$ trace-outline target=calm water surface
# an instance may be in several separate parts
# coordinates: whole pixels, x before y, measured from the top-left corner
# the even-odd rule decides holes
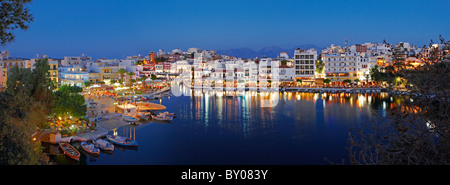
[[[181,85],[180,91],[191,96],[172,96],[154,102],[160,102],[167,107],[167,111],[176,113],[176,118],[170,123],[160,123],[150,122],[135,126],[128,126],[117,129],[117,134],[134,137],[139,143],[139,147],[135,149],[124,149],[117,147],[113,153],[109,154],[103,153],[98,157],[87,156],[81,160],[82,164],[101,165],[105,164],[150,165],[155,164],[164,165],[229,164],[330,164],[325,158],[334,162],[341,162],[348,154],[346,150],[349,128],[356,127],[370,119],[370,112],[374,109],[384,115],[392,99],[388,98],[386,94],[371,95],[308,93],[285,92],[281,93],[258,93],[254,92],[232,93],[209,91],[197,91],[186,89]],[[278,102],[272,101],[274,107],[261,107],[261,100],[274,100],[274,97],[279,97]]]

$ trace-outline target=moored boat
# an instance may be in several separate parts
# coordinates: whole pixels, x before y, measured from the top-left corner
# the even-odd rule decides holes
[[[101,139],[94,139],[93,142],[95,144],[101,149],[107,151],[113,151],[114,149],[114,145],[105,140]]]
[[[143,120],[147,121],[149,118],[149,116],[144,114],[137,114],[136,117]]]
[[[118,136],[108,135],[106,136],[108,140],[114,144],[117,144],[123,146],[133,146],[137,147],[138,145],[137,141],[131,139],[126,137]]]
[[[84,150],[89,153],[92,154],[98,154],[100,153],[100,149],[91,143],[85,142],[81,142],[81,146],[83,149]]]
[[[130,116],[126,116],[124,115],[123,114],[122,119],[128,122],[137,122],[140,121],[136,118]]]
[[[173,119],[173,117],[171,116],[169,116],[163,113],[159,113],[158,115],[152,115],[152,119],[163,121],[172,121]]]
[[[65,155],[66,155],[75,160],[79,161],[80,156],[80,152],[77,150],[67,142],[63,141],[58,143],[60,144],[59,145],[63,151]]]

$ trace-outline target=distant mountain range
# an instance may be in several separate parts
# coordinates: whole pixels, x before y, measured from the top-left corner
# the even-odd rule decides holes
[[[273,46],[265,47],[257,51],[245,47],[243,48],[233,49],[221,50],[217,50],[217,53],[229,56],[232,56],[242,58],[249,58],[249,59],[257,57],[260,58],[263,56],[269,57],[271,58],[275,58],[280,55],[281,52],[285,52],[292,58],[294,54],[294,49],[298,48],[306,50],[312,48],[316,49],[319,53],[324,48],[321,48],[315,45],[311,44],[306,44],[289,49],[285,49],[275,46]]]

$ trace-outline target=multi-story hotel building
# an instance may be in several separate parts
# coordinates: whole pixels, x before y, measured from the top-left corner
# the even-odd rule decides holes
[[[324,56],[324,62],[326,63],[325,68],[326,77],[329,78],[334,81],[341,81],[345,79],[356,79],[358,76],[357,71],[358,73],[358,64],[361,60],[361,56],[355,53],[344,53],[342,54],[333,54]],[[364,61],[367,59],[363,59]]]
[[[67,67],[60,67],[61,70],[60,75],[61,85],[67,85],[83,87],[84,86],[84,82],[89,81],[89,74],[86,67],[80,66],[69,66]]]
[[[309,81],[312,82],[314,81],[315,69],[315,62],[317,59],[317,51],[314,49],[302,50],[298,48],[294,50],[294,58],[295,74],[295,78],[298,79],[302,79],[302,81],[307,82]]]
[[[95,63],[90,63],[89,81],[93,82],[94,83],[98,83],[101,81],[108,81],[111,79],[118,79],[120,78],[120,74],[118,73],[119,67],[118,65],[112,65],[105,63],[97,62]]]

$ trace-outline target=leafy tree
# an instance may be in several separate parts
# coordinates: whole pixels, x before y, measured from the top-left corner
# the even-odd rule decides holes
[[[318,74],[322,74],[324,73],[324,69],[325,65],[323,61],[324,60],[316,60],[315,65],[316,69],[316,73]]]
[[[55,116],[63,117],[65,121],[67,121],[67,117],[71,116],[76,117],[81,117],[86,115],[87,107],[86,109],[85,101],[84,97],[80,94],[82,92],[82,88],[81,88],[77,86],[73,86],[63,85],[56,92],[56,98],[54,106],[53,112]]]
[[[436,63],[427,63],[413,70],[401,68],[392,71],[394,76],[403,78],[414,87],[410,93],[419,93],[423,96],[408,95],[410,96],[397,96],[401,100],[388,111],[386,117],[381,117],[380,114],[374,112],[374,118],[360,128],[354,129],[350,134],[348,150],[351,164],[380,164],[384,165],[395,164],[412,164],[441,165],[450,163],[450,134],[448,131],[450,127],[450,103],[449,99],[450,85],[450,63],[438,58]],[[389,86],[388,89],[392,90],[395,87]]]
[[[155,76],[157,75],[151,74],[151,78],[153,81],[156,80],[157,77]]]
[[[42,127],[46,122],[46,117],[52,109],[54,102],[53,88],[55,87],[48,75],[48,62],[46,59],[38,60],[33,71],[25,68],[19,68],[16,66],[11,69],[7,82],[7,86],[6,91],[0,93],[0,157],[0,161],[9,164],[38,164],[41,151],[39,144],[33,142],[31,136],[37,127]]]
[[[116,80],[111,78],[110,80],[110,84],[112,84],[116,83]]]
[[[359,79],[355,79],[354,81],[355,83],[359,83],[360,80]]]
[[[378,65],[375,65],[374,67],[370,69],[370,76],[372,80],[378,83],[380,83],[381,82],[383,78],[382,74],[379,70],[379,69]]]
[[[6,85],[7,86],[6,91],[7,92],[11,94],[17,94],[21,92],[25,94],[27,95],[25,96],[31,96],[31,86],[30,81],[32,74],[30,69],[22,68],[18,68],[18,66],[15,66],[10,69],[10,73],[7,80]]]
[[[343,83],[351,83],[351,80],[350,79],[347,79],[343,80]]]
[[[28,24],[34,20],[30,12],[26,6],[31,3],[31,0],[0,0],[0,35],[1,45],[5,45],[15,39],[15,34],[14,36],[13,31],[17,29],[26,30],[28,29]]]
[[[302,82],[302,80],[300,79],[296,79],[297,85],[301,84]]]
[[[326,84],[332,83],[331,82],[331,80],[329,79],[325,79],[322,81]]]
[[[16,66],[12,68],[9,77],[8,75],[7,86],[6,92],[13,94],[16,94],[20,91],[33,98],[37,102],[41,104],[44,109],[45,115],[48,115],[51,111],[52,106],[54,98],[53,90],[57,87],[51,80],[48,75],[49,66],[47,59],[40,59],[34,64],[35,68],[32,70],[25,68],[19,68]]]
[[[16,94],[12,94],[5,92],[0,92],[0,164],[19,165],[30,165],[39,164],[39,159],[42,152],[40,145],[32,140],[32,135],[39,123],[45,122],[45,116],[42,111],[40,104],[35,102],[31,97],[27,95],[25,91],[21,91]]]
[[[143,60],[139,60],[135,62],[135,65],[143,65],[144,60],[143,62]]]
[[[93,83],[89,81],[85,81],[87,82],[84,82],[84,84],[86,88],[89,87],[91,87],[89,86]]]
[[[51,107],[53,103],[54,98],[54,94],[53,91],[56,87],[56,86],[52,81],[48,75],[48,72],[50,68],[47,57],[46,59],[40,59],[34,64],[35,68],[33,69],[30,81],[31,80],[30,84],[32,85],[31,90],[31,94],[37,102],[41,103],[44,108],[45,106],[45,115],[48,115],[51,111]]]

